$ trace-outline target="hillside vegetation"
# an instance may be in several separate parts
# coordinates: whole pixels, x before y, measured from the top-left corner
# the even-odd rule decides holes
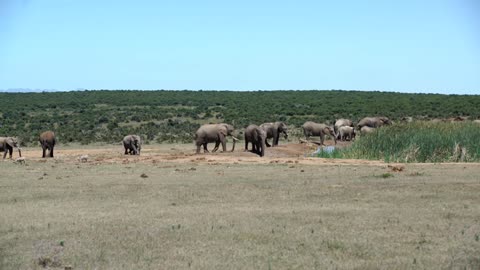
[[[229,122],[240,128],[252,123],[260,123],[280,120],[297,127],[308,120],[333,123],[336,118],[346,117],[355,121],[365,116],[384,115],[394,120],[408,116],[420,119],[443,118],[459,116],[469,116],[473,119],[480,117],[480,95],[466,95],[412,94],[383,92],[342,91],[233,91],[110,91],[95,91],[27,93],[0,93],[2,104],[0,111],[0,135],[18,136],[23,144],[35,143],[40,132],[46,130],[55,130],[61,143],[78,142],[82,143],[103,142],[111,143],[119,142],[125,134],[133,133],[142,134],[146,141],[177,141],[190,142],[193,134],[200,124],[212,122]]]

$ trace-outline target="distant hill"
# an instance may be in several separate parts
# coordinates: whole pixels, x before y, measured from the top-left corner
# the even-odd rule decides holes
[[[480,95],[410,94],[389,92],[343,91],[339,90],[325,91],[163,91],[101,91],[50,92],[32,93],[0,93],[0,135],[18,136],[26,143],[35,142],[40,131],[50,129],[56,131],[61,142],[77,142],[88,143],[97,141],[110,142],[118,142],[126,133],[140,133],[148,140],[167,141],[191,141],[192,135],[200,124],[212,122],[224,122],[233,123],[238,129],[252,123],[260,123],[281,120],[298,127],[307,120],[332,123],[339,118],[349,118],[355,121],[365,116],[383,115],[396,120],[409,116],[418,119],[444,118],[460,116],[468,116],[472,119],[480,117]]]

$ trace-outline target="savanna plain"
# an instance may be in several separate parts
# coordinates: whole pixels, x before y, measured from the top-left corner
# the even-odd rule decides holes
[[[312,158],[305,155],[313,150],[307,145],[282,142],[280,146],[268,149],[266,156],[261,158],[238,147],[235,152],[194,155],[194,144],[156,144],[144,145],[141,156],[125,156],[121,145],[57,146],[55,158],[41,159],[39,146],[22,149],[27,163],[19,164],[7,159],[0,164],[0,269],[326,269],[480,269],[480,163],[384,163],[380,161]],[[82,163],[78,157],[86,154],[90,157]]]

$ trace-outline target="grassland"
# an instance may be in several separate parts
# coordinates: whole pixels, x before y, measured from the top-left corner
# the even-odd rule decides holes
[[[480,168],[478,164],[405,164],[399,173],[380,162],[327,160],[321,159],[260,157],[242,152],[193,156],[189,154],[193,149],[193,145],[148,145],[140,157],[122,156],[120,146],[78,149],[59,148],[55,159],[42,160],[37,157],[40,149],[23,149],[28,163],[20,166],[8,160],[0,163],[0,269],[34,269],[71,267],[75,269],[480,269],[480,186],[478,175]],[[89,163],[79,163],[75,157],[82,153],[90,153]]]

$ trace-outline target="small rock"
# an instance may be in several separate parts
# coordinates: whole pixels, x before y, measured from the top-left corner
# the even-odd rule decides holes
[[[143,173],[139,176],[143,178],[149,178],[147,177],[149,176],[144,173]]]

